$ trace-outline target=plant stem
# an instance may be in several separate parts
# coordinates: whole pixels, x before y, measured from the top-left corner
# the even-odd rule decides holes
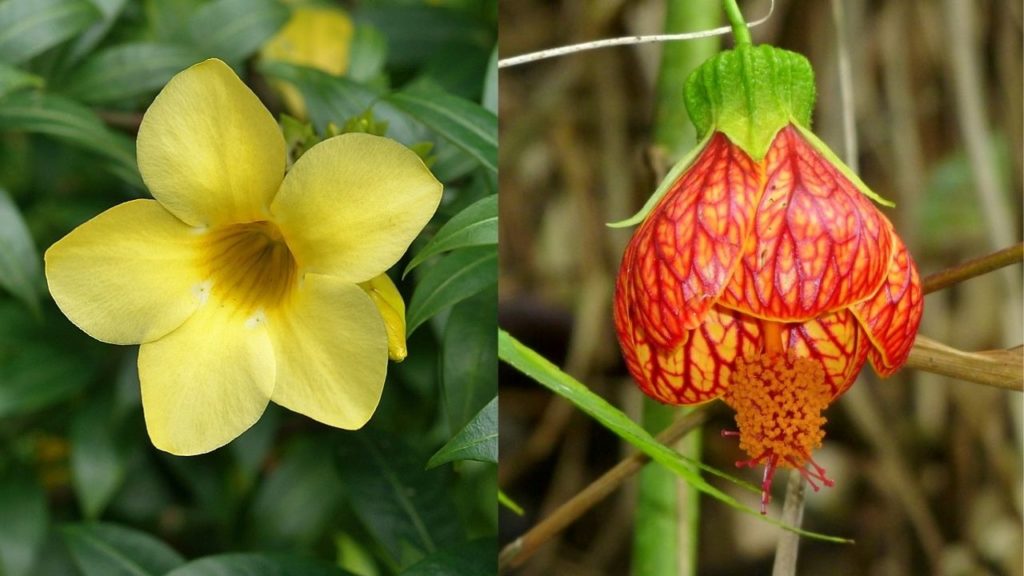
[[[806,487],[803,477],[798,470],[793,469],[789,471],[789,476],[781,521],[794,526],[801,526],[804,506]],[[799,546],[799,535],[789,532],[784,532],[780,537],[776,550],[773,566],[773,576],[790,576],[796,573],[796,569]]]
[[[750,33],[742,14],[735,0],[723,0],[723,6],[728,20],[732,28],[736,46],[745,45],[751,45],[752,41]]]
[[[922,290],[926,294],[940,290],[949,286],[998,269],[1024,261],[1024,242],[1023,242],[981,257],[971,260],[939,272],[929,275],[922,280]]]

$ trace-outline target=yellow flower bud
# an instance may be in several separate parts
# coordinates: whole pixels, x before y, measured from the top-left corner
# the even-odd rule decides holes
[[[388,341],[388,352],[391,361],[400,362],[407,357],[406,338],[405,303],[393,281],[384,273],[367,282],[361,283],[360,287],[370,296],[384,320]]]

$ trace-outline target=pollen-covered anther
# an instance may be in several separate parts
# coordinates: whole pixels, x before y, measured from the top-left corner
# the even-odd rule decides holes
[[[762,488],[762,514],[770,500],[770,490],[775,471],[780,467],[794,468],[800,471],[814,490],[819,488],[815,480],[831,487],[832,483],[825,475],[825,471],[810,459],[811,451],[820,446],[824,435],[823,426],[827,420],[821,414],[831,401],[831,392],[825,381],[825,372],[820,362],[807,358],[790,358],[782,354],[763,354],[755,357],[738,359],[727,390],[722,399],[735,410],[741,448],[750,456],[750,460],[738,462],[737,466],[755,466],[764,464],[766,468]]]
[[[271,222],[262,221],[226,226],[208,231],[203,249],[200,253],[212,283],[211,289],[218,298],[232,303],[245,312],[275,307],[282,302],[294,286],[297,275],[297,264],[280,230]]]

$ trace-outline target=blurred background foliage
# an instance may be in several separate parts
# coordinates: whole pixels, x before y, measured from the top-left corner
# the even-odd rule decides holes
[[[497,428],[495,356],[497,256],[496,3],[485,0],[306,2],[267,0],[0,0],[0,576],[73,576],[251,574],[297,575],[492,574],[495,556]],[[353,432],[332,429],[272,405],[257,425],[231,444],[208,455],[181,459],[153,449],[147,438],[140,403],[135,349],[98,344],[69,324],[48,296],[41,270],[43,250],[74,227],[115,204],[147,194],[135,166],[134,137],[143,113],[159,89],[177,72],[210,56],[228,61],[276,115],[285,112],[301,118],[281,117],[294,156],[312,141],[344,130],[384,133],[423,154],[446,189],[439,212],[392,273],[408,304],[409,356],[402,364],[391,364],[380,407],[366,429]],[[316,7],[348,22],[349,34],[313,29],[266,47],[296,12]],[[317,42],[338,42],[347,64],[336,67],[308,55]],[[299,94],[302,107],[285,101],[288,89]]]
[[[604,49],[501,70],[501,212],[500,326],[641,423],[645,403],[622,363],[612,327],[611,301],[618,264],[632,230],[613,230],[603,225],[632,215],[655,188],[661,176],[694,142],[693,126],[671,112],[681,100],[688,51],[690,66],[733,42],[727,39]],[[1020,2],[993,0],[841,0],[850,62],[860,175],[877,193],[896,202],[896,209],[884,209],[910,247],[923,276],[1020,241],[1022,218],[1022,10]],[[1022,574],[1022,488],[1024,481],[1021,395],[909,369],[881,382],[866,365],[858,383],[827,412],[826,440],[816,455],[838,485],[807,497],[804,528],[855,539],[854,546],[801,540],[798,574]],[[647,479],[629,481],[559,533],[545,533],[537,553],[508,572],[522,575],[770,574],[779,529],[703,496],[699,501],[673,476],[661,500],[646,499]],[[500,542],[505,546],[547,518],[632,452],[631,447],[569,403],[504,364],[500,368],[500,489],[525,509],[523,517],[502,509]],[[501,58],[599,38],[709,29],[724,24],[720,0],[530,0],[500,4]],[[966,351],[1013,347],[1022,344],[1021,269],[1017,266],[927,296],[921,333]],[[833,1],[776,0],[772,18],[752,31],[755,43],[766,42],[806,54],[816,70],[818,95],[813,130],[843,158],[845,154]],[[737,471],[732,464],[743,455],[717,432],[734,426],[731,412],[718,402],[705,406],[704,437],[690,436],[674,447],[754,483],[760,472]],[[769,0],[739,2],[751,22],[769,13]],[[722,490],[755,507],[757,495],[717,481]],[[771,515],[778,517],[786,482],[778,477]],[[647,423],[653,432],[666,426],[676,412]],[[503,550],[503,559],[517,559],[516,545]]]

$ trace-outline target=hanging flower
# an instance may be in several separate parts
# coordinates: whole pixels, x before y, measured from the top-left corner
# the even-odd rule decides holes
[[[285,174],[286,152],[281,130],[259,100],[221,60],[207,60],[175,76],[157,97],[143,119],[137,142],[140,172],[155,200],[135,200],[113,207],[74,230],[46,251],[46,278],[55,301],[72,322],[98,340],[116,344],[141,344],[138,362],[144,412],[150,437],[156,447],[181,456],[208,452],[231,441],[259,419],[269,400],[334,427],[359,429],[372,416],[382,392],[389,348],[384,320],[361,283],[370,282],[396,263],[437,208],[442,187],[415,154],[392,140],[364,134],[343,134],[312,147]]]
[[[824,437],[822,411],[850,386],[867,358],[882,377],[893,374],[906,361],[921,319],[923,300],[916,266],[890,223],[868,199],[880,200],[808,130],[814,97],[813,71],[803,56],[772,47],[741,43],[697,68],[686,83],[686,103],[703,143],[675,168],[638,218],[643,218],[623,257],[616,288],[615,324],[628,369],[646,394],[669,404],[695,404],[721,397],[735,412],[740,446],[750,457],[737,465],[765,465],[761,512],[766,510],[773,475],[780,466],[798,469],[814,488],[832,483],[810,455]]]

